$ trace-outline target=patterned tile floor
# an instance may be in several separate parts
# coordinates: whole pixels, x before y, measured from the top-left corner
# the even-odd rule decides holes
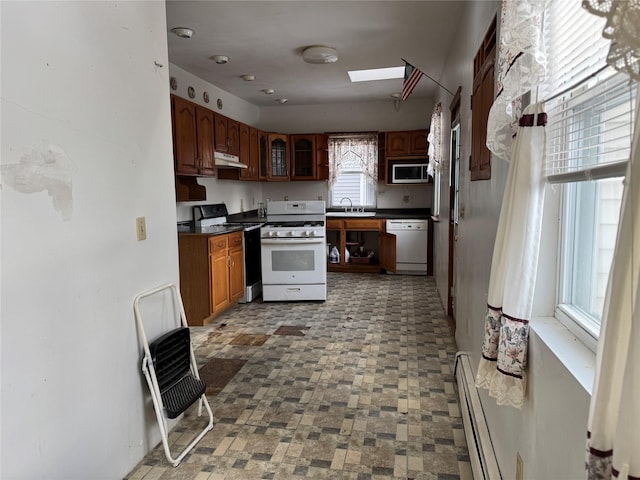
[[[455,347],[432,277],[328,273],[328,298],[326,302],[272,303],[255,302],[237,306],[216,319],[210,326],[193,328],[192,338],[200,367],[213,358],[246,360],[245,364],[218,395],[209,399],[217,423],[176,469],[168,465],[160,444],[125,478],[132,480],[322,479],[428,479],[447,480],[472,478],[453,374]],[[190,411],[170,435],[174,452],[188,443],[204,422]],[[262,337],[252,345],[250,335],[269,335],[265,342]],[[247,345],[237,345],[240,334],[246,341]],[[280,334],[273,335],[282,326],[301,327],[280,330]]]

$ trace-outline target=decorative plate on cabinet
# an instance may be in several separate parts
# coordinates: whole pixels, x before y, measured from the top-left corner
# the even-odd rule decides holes
[[[217,106],[219,110],[220,108],[220,111],[223,107],[223,103],[221,99],[219,97],[217,100]]]
[[[175,77],[171,77],[170,80],[170,86],[172,90],[176,90],[178,85],[177,78]]]
[[[205,103],[209,103],[210,99],[208,92],[204,92],[203,95],[203,99]]]
[[[189,86],[188,89],[188,96],[193,99],[194,97],[195,99],[195,89],[191,86]]]

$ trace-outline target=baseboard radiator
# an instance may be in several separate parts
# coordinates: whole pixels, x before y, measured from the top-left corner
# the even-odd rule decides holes
[[[474,480],[501,480],[501,476],[480,400],[475,384],[468,352],[458,352],[456,356],[455,375],[457,382],[461,412]]]

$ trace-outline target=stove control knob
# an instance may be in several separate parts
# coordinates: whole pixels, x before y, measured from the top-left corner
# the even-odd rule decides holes
[[[269,231],[268,234],[269,237],[273,237],[274,236],[274,232],[273,231]]]
[[[279,231],[277,231],[273,234],[277,237],[279,237],[281,234],[281,232]]]
[[[290,231],[286,234],[291,237],[294,236],[294,232],[292,231]]]
[[[307,231],[305,232],[306,236],[311,237],[315,236],[315,231]]]

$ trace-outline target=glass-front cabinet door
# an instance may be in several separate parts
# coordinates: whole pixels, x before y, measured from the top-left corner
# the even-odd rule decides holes
[[[316,180],[316,156],[315,135],[291,135],[292,155],[292,180]]]
[[[289,161],[288,140],[288,136],[284,134],[269,134],[270,159],[268,177],[269,180],[289,180]]]

